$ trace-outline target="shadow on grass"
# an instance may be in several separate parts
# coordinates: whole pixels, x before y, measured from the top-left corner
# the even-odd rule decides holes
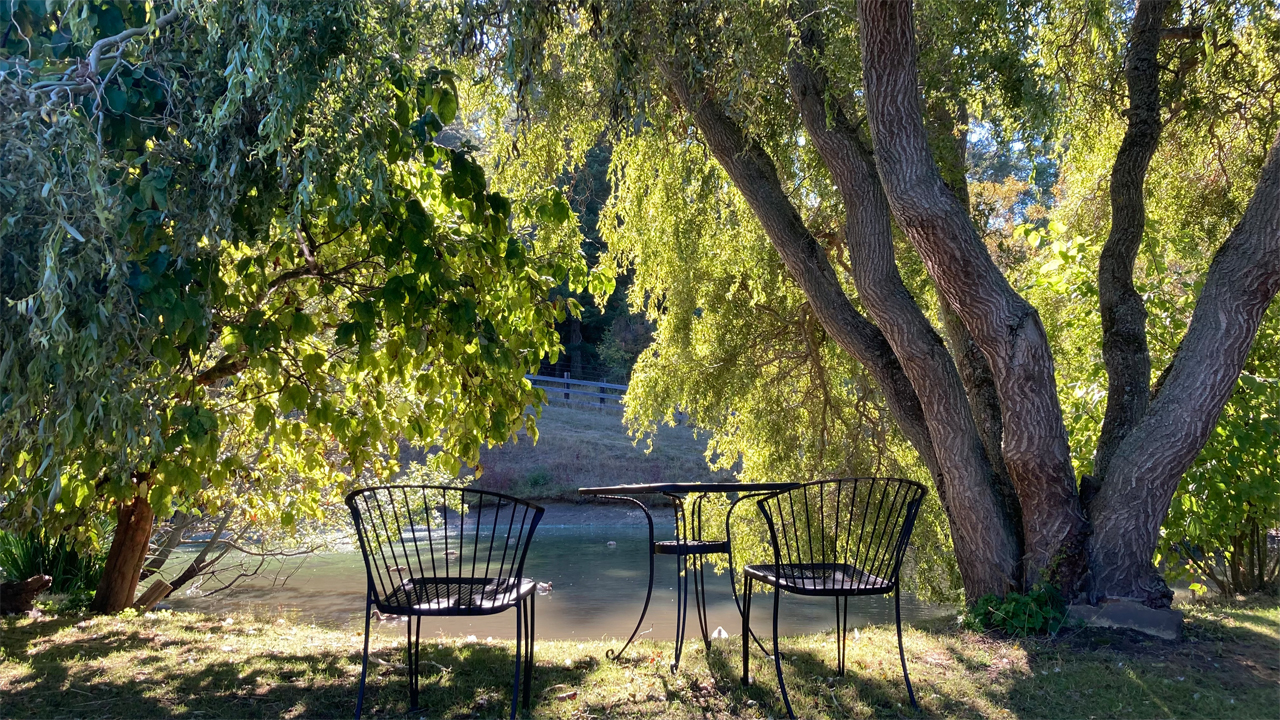
[[[0,692],[0,715],[7,719],[61,717],[184,718],[350,717],[354,711],[361,661],[360,647],[353,642],[353,652],[319,651],[312,653],[274,650],[233,660],[202,661],[199,648],[175,639],[158,639],[134,630],[108,630],[38,648],[40,639],[52,636],[71,623],[58,620],[17,628],[9,626],[0,642],[6,658],[24,657],[31,670],[10,680]],[[515,658],[510,645],[468,644],[439,644],[422,641],[419,713],[427,717],[508,717]],[[403,642],[371,654],[364,712],[366,717],[403,716],[409,709],[408,674]],[[592,667],[582,664],[571,667],[538,665],[533,674],[532,701],[536,707],[558,685],[578,685]],[[115,662],[107,673],[98,660],[109,660],[114,653],[147,653]]]
[[[991,681],[979,690],[992,706],[1002,707],[1018,717],[1276,717],[1276,688],[1280,681],[1280,655],[1276,639],[1225,617],[1217,619],[1198,617],[1186,625],[1183,641],[1162,640],[1131,630],[1084,628],[1069,629],[1055,638],[1027,638],[1013,646],[1025,651],[1025,668],[1014,668],[1002,673],[988,671]],[[951,649],[952,657],[972,673],[981,670],[984,663],[961,649]]]
[[[845,717],[851,715],[853,701],[870,706],[876,714],[914,715],[901,674],[900,666],[894,665],[897,674],[882,675],[863,671],[847,662],[845,676],[838,676],[834,658],[834,643],[830,659],[809,650],[796,648],[783,638],[780,646],[783,672],[792,706],[797,717]],[[734,688],[738,701],[753,700],[772,717],[785,717],[786,709],[778,688],[775,661],[762,653],[752,643],[749,658],[752,685],[741,685],[742,665],[741,644],[736,642],[730,647],[715,645],[707,657],[707,664],[719,687]],[[768,648],[771,641],[762,638]]]

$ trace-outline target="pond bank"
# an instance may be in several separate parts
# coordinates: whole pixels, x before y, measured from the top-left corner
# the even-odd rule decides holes
[[[540,636],[547,639],[599,640],[608,637],[626,637],[635,626],[644,600],[649,568],[648,531],[643,512],[633,505],[618,503],[611,505],[550,505],[531,545],[525,565],[525,576],[550,585],[551,591],[538,599],[537,624]],[[367,575],[359,552],[320,553],[294,561],[283,569],[287,582],[268,576],[253,578],[225,593],[201,597],[198,592],[184,592],[168,600],[174,609],[221,614],[237,612],[318,624],[337,629],[362,628]],[[642,629],[652,639],[674,638],[677,568],[675,557],[655,557],[654,595]],[[793,596],[786,599],[781,631],[787,635],[823,632],[832,626],[834,614],[828,599]],[[511,617],[498,615],[460,618],[429,618],[422,630],[428,636],[506,636],[515,622]],[[721,626],[731,630],[740,622],[727,575],[711,571],[706,582],[709,630]],[[850,604],[852,626],[892,621],[892,603],[888,597],[872,597]],[[903,600],[904,617],[910,621],[932,617],[948,611],[916,601],[908,595]],[[660,539],[673,537],[672,515],[669,509],[655,514],[655,529]],[[403,624],[380,622],[375,625],[381,634],[402,635]]]
[[[828,633],[786,639],[784,669],[798,715],[813,718],[893,716],[1030,717],[1276,717],[1276,688],[1280,680],[1280,607],[1270,604],[1187,605],[1186,640],[1170,643],[1123,631],[1069,630],[1056,639],[1010,639],[961,631],[952,620],[923,622],[906,628],[906,653],[922,712],[914,713],[906,702],[891,625],[865,628],[850,642],[848,675],[835,679],[835,644]],[[223,617],[165,612],[139,617],[4,619],[0,651],[0,711],[6,719],[87,716],[104,718],[347,717],[353,711],[361,648],[360,633],[242,616]],[[756,652],[751,659],[757,685],[744,689],[739,683],[739,646],[737,637],[716,641],[710,654],[691,642],[678,674],[665,670],[673,646],[668,642],[643,642],[619,664],[604,659],[608,643],[538,640],[533,686],[533,718],[606,717],[640,718],[775,717],[782,713],[771,663]],[[506,717],[510,697],[511,643],[504,638],[423,641],[422,705],[428,717]],[[365,717],[405,714],[408,698],[402,638],[376,637]]]

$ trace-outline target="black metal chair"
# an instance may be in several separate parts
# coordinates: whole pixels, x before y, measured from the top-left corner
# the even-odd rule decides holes
[[[368,666],[371,611],[407,617],[408,661],[412,712],[418,709],[418,674],[421,621],[422,616],[461,616],[494,614],[516,608],[516,653],[511,716],[516,716],[521,680],[521,665],[524,661],[524,707],[529,708],[533,653],[535,581],[523,576],[524,561],[532,537],[545,509],[515,497],[485,491],[424,485],[370,487],[349,493],[345,501],[351,511],[365,563],[368,580],[363,662],[356,711],[357,720],[361,714]]]
[[[763,583],[774,587],[773,632],[773,657],[780,689],[789,717],[794,718],[784,681],[778,645],[778,625],[780,598],[783,591],[803,595],[836,597],[838,674],[843,676],[848,625],[848,597],[893,593],[900,658],[911,705],[918,708],[908,674],[903,649],[898,574],[926,488],[913,481],[884,478],[854,478],[808,482],[795,489],[772,493],[758,499],[756,503],[767,524],[774,562],[744,566],[743,619],[743,684],[751,683],[748,661],[748,640],[753,582]]]

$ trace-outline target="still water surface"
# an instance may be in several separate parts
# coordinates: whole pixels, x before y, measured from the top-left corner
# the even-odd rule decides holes
[[[526,562],[526,575],[540,582],[552,582],[553,591],[536,599],[536,633],[541,639],[626,638],[634,627],[643,603],[648,574],[647,527],[632,525],[543,525],[537,531]],[[359,551],[319,554],[307,558],[285,585],[272,587],[269,579],[255,579],[237,588],[211,597],[176,595],[170,600],[174,608],[216,613],[235,611],[265,616],[290,615],[302,621],[333,627],[359,627],[363,622],[366,575]],[[653,599],[641,630],[646,638],[668,640],[675,637],[677,558],[658,555]],[[784,595],[779,628],[784,635],[825,631],[834,625],[834,599],[810,598]],[[514,635],[515,613],[511,612],[491,616],[423,618],[423,634],[504,638]],[[711,630],[720,625],[731,634],[738,634],[741,624],[727,575],[708,571],[706,580]],[[852,626],[893,622],[892,596],[853,598],[849,608]],[[948,609],[925,604],[904,595],[902,605],[904,621],[938,616]],[[765,595],[753,604],[753,627],[766,638],[771,623],[772,599]],[[403,622],[374,620],[378,632],[403,635]],[[690,641],[698,634],[695,611],[690,607]],[[657,529],[659,540],[672,534],[669,526]]]

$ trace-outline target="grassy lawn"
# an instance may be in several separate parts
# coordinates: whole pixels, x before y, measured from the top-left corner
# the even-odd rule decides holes
[[[850,643],[850,669],[844,678],[834,677],[836,647],[830,633],[785,639],[784,666],[796,711],[802,717],[938,716],[1078,718],[1135,717],[1275,718],[1280,715],[1280,607],[1274,604],[1235,603],[1189,607],[1186,640],[1174,644],[1130,633],[1075,629],[1051,640],[1018,640],[964,632],[952,620],[906,629],[907,658],[923,713],[911,711],[901,679],[892,627],[863,628]],[[362,639],[358,631],[322,629],[289,621],[160,612],[138,617],[4,619],[0,652],[0,717],[187,717],[347,717],[353,711]],[[679,673],[667,671],[671,642],[642,642],[620,664],[605,660],[606,642],[538,641],[531,715],[550,718],[783,716],[771,662],[756,652],[751,656],[756,685],[740,686],[738,638],[717,641],[708,655],[699,642],[689,644]],[[509,703],[512,643],[447,639],[423,642],[423,717],[505,717]],[[365,716],[404,716],[408,705],[402,640],[377,639]]]

